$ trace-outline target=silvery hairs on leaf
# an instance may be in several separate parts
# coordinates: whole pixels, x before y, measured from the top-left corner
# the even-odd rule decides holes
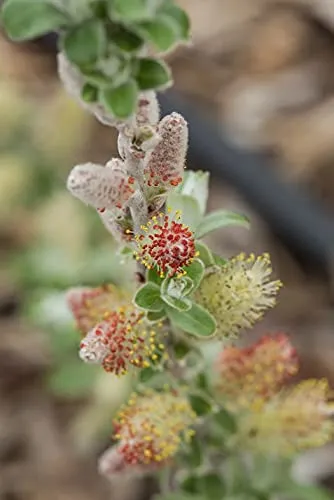
[[[134,185],[135,181],[120,169],[121,164],[121,160],[116,160],[112,163],[115,168],[110,167],[111,161],[108,168],[101,165],[90,163],[75,166],[69,175],[67,182],[67,188],[72,194],[83,202],[97,209],[102,210],[108,209],[117,217],[122,216],[126,210],[128,202],[135,192]]]
[[[122,121],[117,119],[107,112],[101,104],[97,103],[87,103],[82,100],[81,95],[81,91],[84,84],[84,80],[78,68],[75,67],[67,58],[64,53],[60,52],[57,57],[58,67],[58,74],[68,94],[75,98],[81,105],[83,107],[92,113],[102,124],[119,129],[123,128],[125,124],[133,122],[133,117],[126,121]]]
[[[151,153],[147,155],[144,168],[145,177],[147,186],[152,187],[164,187],[169,190],[182,182],[184,167],[188,144],[188,130],[187,121],[179,114],[174,112],[164,117],[160,122],[158,126],[158,130],[161,140]]]

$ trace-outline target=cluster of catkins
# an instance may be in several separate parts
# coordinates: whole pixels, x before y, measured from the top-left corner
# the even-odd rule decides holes
[[[117,121],[98,105],[85,104],[104,124],[117,127],[119,157],[111,159],[105,166],[90,163],[74,167],[69,176],[67,186],[72,194],[97,210],[105,226],[117,240],[133,248],[133,254],[140,264],[157,273],[158,278],[168,277],[183,278],[187,268],[198,256],[194,232],[180,221],[179,215],[164,210],[168,193],[182,182],[188,137],[187,122],[175,112],[159,120],[159,109],[155,94],[148,92],[140,96],[136,115],[124,123]],[[327,381],[305,381],[291,388],[284,388],[285,382],[298,371],[298,361],[295,351],[284,333],[265,337],[250,348],[239,348],[228,345],[222,351],[212,371],[212,412],[218,412],[222,407],[236,416],[237,428],[233,443],[241,449],[246,448],[265,453],[284,455],[312,446],[320,445],[331,439],[333,432],[332,409],[328,401]],[[166,342],[166,327],[163,323],[150,321],[145,312],[134,306],[128,293],[108,284],[98,288],[75,288],[68,291],[68,302],[82,335],[79,355],[84,361],[101,365],[106,371],[118,376],[140,369],[169,365]],[[196,438],[197,430],[204,423],[194,409],[183,385],[176,389],[148,390],[133,395],[115,418],[113,439],[117,443],[100,458],[100,471],[109,477],[122,472],[143,472],[168,465],[184,443]],[[267,254],[257,257],[242,254],[219,265],[208,266],[194,294],[195,300],[211,314],[216,323],[215,338],[226,342],[260,319],[266,310],[274,306],[281,282],[271,280],[271,263]],[[59,72],[66,89],[78,99],[81,94],[82,80],[79,72],[60,53]]]

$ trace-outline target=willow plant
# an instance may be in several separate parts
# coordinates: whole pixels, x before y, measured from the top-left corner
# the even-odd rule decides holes
[[[268,334],[250,347],[236,347],[235,339],[253,326],[276,302],[282,282],[273,279],[270,255],[238,255],[233,258],[225,258],[212,252],[202,239],[209,232],[231,225],[248,226],[247,217],[226,211],[206,213],[209,174],[185,169],[189,125],[177,111],[161,118],[156,92],[172,86],[171,71],[162,58],[165,53],[190,40],[190,26],[187,14],[172,0],[6,0],[2,8],[2,20],[8,36],[15,41],[24,41],[54,30],[59,34],[58,68],[61,81],[68,92],[103,124],[118,129],[118,156],[103,165],[88,163],[75,166],[68,176],[67,187],[71,194],[95,210],[107,230],[120,243],[122,258],[137,259],[135,284],[121,290],[109,283],[96,288],[73,288],[68,291],[67,300],[82,336],[78,354],[83,362],[97,364],[112,377],[130,374],[134,393],[114,418],[111,447],[99,458],[98,469],[111,481],[123,474],[134,475],[155,474],[161,482],[160,498],[167,500],[197,499],[266,500],[277,498],[326,499],[329,495],[318,487],[298,485],[291,476],[291,463],[302,450],[323,445],[332,439],[334,429],[328,383],[324,380],[309,380],[293,385],[290,380],[298,372],[298,356],[285,333]],[[216,361],[206,355],[211,345]]]

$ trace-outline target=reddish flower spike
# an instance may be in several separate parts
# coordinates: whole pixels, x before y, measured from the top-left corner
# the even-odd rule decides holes
[[[179,277],[185,274],[184,268],[191,263],[196,255],[195,242],[194,236],[191,230],[186,226],[180,222],[180,212],[176,212],[175,216],[176,220],[171,219],[169,215],[161,214],[153,217],[146,225],[141,227],[142,233],[134,238],[137,243],[138,250],[135,254],[136,258],[149,269],[156,267],[161,277],[177,275]]]
[[[225,348],[219,356],[216,367],[219,374],[219,379],[217,383],[217,388],[224,398],[228,398],[228,405],[233,408],[244,407],[255,407],[262,406],[266,400],[279,391],[287,380],[298,372],[298,360],[296,351],[285,334],[280,333],[273,336],[264,336],[256,343],[250,347],[243,348],[229,347]]]

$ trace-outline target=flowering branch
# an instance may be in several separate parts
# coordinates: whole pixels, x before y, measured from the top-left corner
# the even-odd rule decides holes
[[[185,171],[188,131],[186,120],[176,112],[160,119],[156,92],[171,85],[170,72],[160,54],[189,39],[189,22],[186,13],[172,0],[28,0],[6,0],[2,9],[2,18],[8,34],[13,40],[26,40],[52,29],[60,32],[58,63],[59,76],[66,90],[89,112],[105,125],[118,129],[118,157],[110,159],[104,166],[91,163],[75,166],[69,174],[67,186],[72,195],[95,210],[106,228],[137,260],[143,282],[134,295],[110,285],[94,288],[75,288],[68,291],[66,299],[82,335],[78,356],[85,362],[97,364],[112,376],[132,374],[136,391],[114,419],[113,444],[100,458],[98,468],[111,481],[120,474],[151,474],[166,469],[168,478],[160,495],[166,500],[196,499],[267,499],[293,492],[303,499],[303,487],[297,487],[286,469],[278,470],[276,461],[290,459],[301,450],[327,443],[333,436],[332,406],[328,401],[327,381],[306,381],[289,388],[285,385],[298,371],[297,355],[286,334],[267,335],[251,347],[239,348],[232,343],[240,334],[249,329],[275,304],[281,283],[273,279],[269,254],[258,256],[241,254],[231,259],[225,259],[211,251],[201,239],[209,232],[230,225],[249,226],[244,216],[227,212],[205,213],[208,194],[208,173]],[[218,356],[214,366],[208,365],[203,346],[216,341]],[[263,481],[262,458],[275,472]]]

